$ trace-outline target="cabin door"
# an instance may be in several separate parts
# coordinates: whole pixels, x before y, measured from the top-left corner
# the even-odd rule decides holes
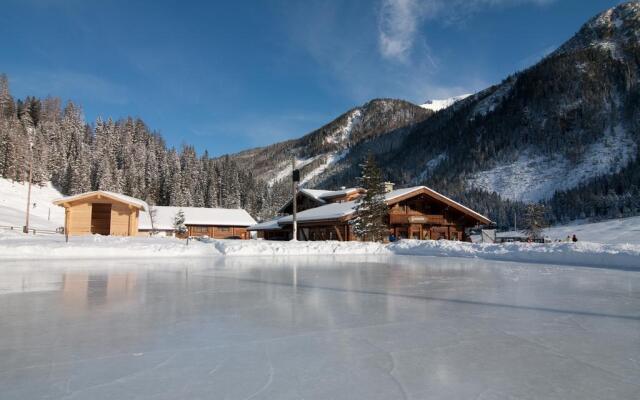
[[[91,234],[110,235],[111,211],[111,204],[92,203],[91,220]]]

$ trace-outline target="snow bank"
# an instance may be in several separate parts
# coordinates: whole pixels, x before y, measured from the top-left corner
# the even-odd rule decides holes
[[[317,256],[340,255],[372,255],[391,256],[395,255],[480,258],[493,260],[617,268],[640,269],[640,245],[624,244],[613,245],[586,242],[541,244],[521,243],[493,244],[477,244],[448,241],[428,241],[406,240],[390,244],[328,241],[320,242],[285,242],[254,240],[217,240],[191,241],[187,246],[186,241],[173,238],[153,238],[147,237],[125,238],[97,236],[73,237],[65,244],[63,235],[41,236],[29,236],[19,233],[0,233],[0,259],[128,258],[242,256]]]
[[[285,255],[289,256],[296,255],[361,255],[384,254],[391,254],[387,248],[383,245],[378,243],[360,242],[342,242],[334,241],[296,242],[273,241],[255,240],[251,241],[229,240],[209,240],[219,253],[228,256],[274,256]]]
[[[537,244],[538,243],[517,243],[495,244],[471,243],[447,241],[425,241],[404,240],[386,246],[391,253],[401,255],[453,257],[472,257],[495,260],[534,263],[557,264],[587,266],[632,269],[640,269],[640,245],[622,244],[615,245],[586,242]]]
[[[119,258],[182,257],[186,256],[197,257],[221,255],[214,246],[191,240],[187,246],[186,241],[172,238],[130,237],[116,237],[95,235],[91,236],[71,237],[67,244],[63,235],[50,235],[36,236],[13,232],[0,232],[0,259],[63,259],[82,258],[86,259]]]

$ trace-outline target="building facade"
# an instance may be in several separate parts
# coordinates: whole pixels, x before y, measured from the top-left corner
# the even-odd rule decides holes
[[[469,229],[491,224],[490,220],[482,215],[425,186],[418,186],[409,188],[388,191],[385,196],[389,211],[385,221],[389,229],[389,237],[406,238],[421,240],[437,240],[442,239],[464,241],[469,241]],[[335,197],[341,201],[331,201],[332,197],[324,196],[325,204],[303,210],[297,214],[298,228],[298,240],[334,240],[345,241],[358,240],[351,227],[351,222],[355,216],[357,194],[355,197],[347,198]],[[257,232],[259,237],[269,240],[288,240],[292,238],[292,215],[286,215],[270,221],[252,226],[249,230]],[[352,189],[352,193],[363,194],[362,190]],[[283,211],[289,211],[286,204]]]
[[[142,212],[139,229],[140,235],[148,236],[154,233],[166,236],[189,237],[208,237],[218,239],[250,239],[250,233],[246,229],[257,222],[243,209],[234,209],[187,207],[152,206],[149,212]],[[179,211],[183,212],[185,219],[184,225],[186,226],[187,232],[183,234],[179,234],[175,231],[174,220]]]
[[[62,198],[52,202],[65,208],[65,233],[72,236],[96,234],[118,236],[138,236],[138,225],[140,213],[148,210],[148,205],[142,200],[116,193],[105,191],[93,191]]]

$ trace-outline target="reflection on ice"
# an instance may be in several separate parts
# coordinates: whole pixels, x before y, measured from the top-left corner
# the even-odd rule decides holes
[[[44,265],[22,261],[3,265],[0,280],[0,399],[238,398],[385,399],[395,398],[464,399],[538,398],[577,399],[603,398],[636,399],[640,390],[640,272],[503,263],[463,259],[419,258],[240,258],[206,260],[129,261],[91,263],[86,261],[56,262]]]

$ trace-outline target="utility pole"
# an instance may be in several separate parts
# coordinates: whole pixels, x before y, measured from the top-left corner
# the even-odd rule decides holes
[[[30,152],[29,166],[28,179],[28,192],[26,210],[26,218],[25,225],[22,231],[27,235],[29,231],[29,223],[31,200],[30,202],[31,194],[32,169],[33,157],[33,142],[31,136],[31,130],[32,129],[28,128],[28,132],[30,136],[29,140]]]
[[[514,231],[517,232],[517,213],[518,212],[514,213]]]
[[[292,216],[292,220],[293,232],[292,241],[297,241],[297,189],[298,183],[300,179],[299,175],[299,171],[295,167],[295,154],[292,159],[292,188],[293,198],[292,205],[293,209]]]

